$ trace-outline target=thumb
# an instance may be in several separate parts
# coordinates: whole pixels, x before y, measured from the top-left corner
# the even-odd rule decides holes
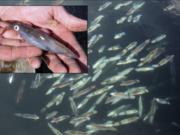
[[[64,7],[60,6],[56,7],[58,6],[54,6],[53,9],[54,15],[54,19],[56,19],[58,21],[65,27],[71,31],[77,32],[80,31],[86,31],[87,29],[87,20],[83,20],[76,17],[68,13]]]

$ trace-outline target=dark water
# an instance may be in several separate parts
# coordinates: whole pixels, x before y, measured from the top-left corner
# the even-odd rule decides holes
[[[103,34],[103,38],[102,38],[91,48],[93,53],[89,54],[89,60],[90,72],[92,72],[91,68],[93,64],[97,61],[95,58],[100,58],[105,55],[107,58],[112,57],[121,52],[121,50],[116,51],[112,52],[107,51],[108,47],[118,44],[124,49],[128,44],[134,41],[138,41],[138,45],[148,39],[153,39],[162,34],[166,34],[167,38],[155,44],[148,44],[146,48],[138,54],[139,55],[134,58],[139,59],[146,56],[150,52],[145,49],[163,42],[163,41],[169,43],[165,47],[167,50],[151,63],[157,63],[168,55],[175,55],[173,60],[175,65],[176,72],[176,76],[175,83],[172,83],[172,77],[170,71],[170,62],[163,66],[154,70],[154,72],[145,72],[139,73],[134,71],[128,74],[128,80],[138,78],[142,82],[131,87],[141,86],[145,86],[151,91],[147,94],[143,95],[143,104],[144,106],[143,113],[147,113],[151,104],[152,99],[155,97],[165,98],[168,97],[172,97],[172,100],[170,100],[173,104],[166,106],[159,104],[158,109],[155,115],[154,122],[151,126],[148,122],[143,122],[140,120],[137,122],[132,124],[121,126],[119,128],[119,134],[176,134],[180,133],[180,128],[176,127],[170,123],[175,120],[178,124],[180,119],[179,114],[180,109],[177,106],[180,101],[179,80],[179,53],[180,49],[179,44],[180,41],[179,36],[180,33],[179,28],[179,1],[152,1],[148,0],[138,11],[133,14],[133,17],[139,14],[143,14],[139,22],[134,24],[125,22],[122,24],[116,24],[116,20],[124,16],[132,6],[122,7],[118,10],[114,10],[115,5],[119,3],[125,1],[110,1],[113,3],[108,7],[102,11],[98,11],[100,5],[103,5],[106,1],[102,2],[102,1],[95,2],[94,6],[89,6],[89,27],[90,25],[90,21],[93,21],[96,17],[100,15],[104,15],[104,18],[100,22],[101,26],[94,31],[89,35],[89,39],[96,34]],[[112,65],[110,69],[98,78],[98,82],[102,78],[101,83],[104,78],[115,75],[119,72],[130,67],[137,67],[137,63],[133,63],[122,66],[116,66],[116,64]],[[173,3],[176,5],[176,9],[166,12],[163,11],[163,9]],[[126,32],[126,35],[119,39],[114,41],[114,35],[121,32]],[[115,83],[114,85],[117,90],[124,92],[128,88],[119,87],[119,83]],[[105,51],[101,54],[98,53],[98,49],[103,45],[106,45]],[[133,105],[137,109],[137,98]],[[123,59],[130,54],[130,52],[124,56]],[[118,118],[113,121],[117,121],[122,118]],[[93,5],[90,1],[88,5]],[[156,132],[157,129],[160,129],[160,131]],[[118,69],[115,71],[116,67]],[[148,66],[152,64],[146,65]]]
[[[116,24],[116,19],[118,19],[125,15],[132,6],[132,4],[115,11],[114,6],[122,1],[111,1],[113,4],[100,12],[98,10],[100,5],[101,5],[108,1],[97,1],[93,0],[91,1],[77,1],[77,3],[88,4],[88,22],[92,21],[99,15],[104,15],[105,17],[100,21],[101,26],[91,33],[88,37],[89,39],[96,34],[103,34],[103,37],[92,47],[93,53],[89,54],[88,58],[89,72],[89,76],[93,77],[92,65],[100,58],[105,55],[108,58],[120,53],[123,49],[112,52],[106,51],[109,47],[118,44],[124,49],[128,44],[134,41],[138,41],[138,45],[148,39],[153,39],[161,34],[165,34],[168,36],[161,41],[155,44],[149,43],[138,55],[134,57],[138,62],[130,64],[118,66],[116,65],[117,61],[113,64],[113,62],[109,63],[103,70],[104,71],[95,82],[90,81],[83,89],[96,84],[96,89],[92,91],[105,87],[99,84],[105,79],[111,76],[117,75],[117,72],[120,72],[130,67],[136,67],[139,63],[139,59],[146,56],[149,52],[146,49],[151,46],[165,42],[168,44],[164,46],[166,51],[162,53],[159,57],[151,62],[149,66],[157,63],[168,55],[175,55],[173,60],[176,71],[175,83],[172,82],[172,76],[170,72],[170,63],[155,69],[154,72],[139,72],[133,71],[127,75],[127,80],[139,79],[140,83],[127,87],[119,86],[121,82],[114,83],[114,88],[120,92],[124,92],[129,88],[142,86],[146,86],[150,93],[143,94],[143,118],[149,111],[151,106],[151,102],[154,97],[163,99],[170,98],[171,105],[166,105],[158,104],[158,108],[155,115],[153,124],[149,124],[149,120],[145,121],[145,122],[140,119],[136,122],[117,127],[118,132],[106,131],[99,131],[92,134],[98,135],[122,135],[132,135],[136,134],[143,135],[180,135],[180,111],[179,107],[180,99],[180,80],[179,76],[180,66],[180,57],[179,53],[180,49],[179,45],[180,41],[179,34],[180,34],[179,25],[179,8],[180,2],[176,1],[163,1],[163,2],[147,0],[145,4],[136,12],[133,15],[143,14],[139,22],[134,24],[132,23]],[[35,74],[15,74],[14,81],[10,85],[7,79],[8,74],[0,74],[0,84],[1,88],[0,93],[0,135],[40,135],[38,134],[49,135],[54,134],[46,124],[51,121],[45,119],[46,114],[54,111],[58,111],[57,116],[66,115],[74,116],[72,112],[68,98],[72,95],[73,92],[69,90],[69,86],[56,90],[50,95],[46,96],[45,93],[49,89],[56,79],[51,79],[45,80],[43,84],[37,89],[30,89],[31,83],[35,78]],[[76,128],[73,125],[69,124],[70,118],[56,124],[52,125],[63,133],[68,129],[72,130],[87,131],[85,126],[93,122],[100,124],[104,123],[109,120],[113,120],[115,122],[135,116],[120,116],[113,118],[107,116],[108,111],[110,111],[122,105],[128,104],[132,104],[131,109],[138,109],[138,96],[133,100],[123,100],[114,105],[104,103],[109,96],[110,98],[110,91],[103,101],[94,109],[98,111],[98,113],[92,116],[90,121],[84,123]],[[40,110],[54,97],[52,96],[58,94],[64,91],[66,93],[62,103],[58,106],[53,106],[44,113],[40,113]],[[36,113],[41,119],[35,121],[34,120],[22,118],[14,116],[14,113],[25,113],[32,114]],[[16,96],[23,79],[25,79],[26,83],[23,96],[19,103],[16,103]],[[79,114],[85,113],[94,103],[99,96],[95,96],[81,109],[79,109]],[[126,32],[126,35],[120,39],[114,41],[114,35],[122,31]],[[166,12],[162,10],[173,2],[176,6],[176,9]],[[103,45],[107,45],[103,53],[99,55],[98,50]],[[86,96],[82,96],[82,97],[75,99],[76,104],[80,103]],[[70,74],[65,76],[66,79],[77,74]],[[121,59],[123,60],[131,53],[129,52]],[[179,126],[172,125],[172,122],[176,122]]]

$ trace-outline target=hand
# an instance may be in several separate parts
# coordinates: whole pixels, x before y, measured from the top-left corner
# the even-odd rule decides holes
[[[72,32],[71,31],[87,31],[87,21],[85,20],[79,19],[67,13],[63,6],[43,6],[39,7],[33,6],[34,7],[22,6],[17,7],[10,6],[12,7],[0,7],[0,17],[3,21],[8,20],[16,20],[30,25],[32,24],[44,29],[40,29],[42,30],[48,34],[49,34],[49,29],[53,33],[52,37],[58,39],[62,39],[72,47],[79,54],[79,58],[77,60],[65,56],[60,54],[49,54],[44,58],[49,68],[52,72],[61,73],[78,73],[87,72],[87,58],[86,54],[79,44],[76,40]],[[3,34],[4,39],[0,37],[0,51],[0,60],[7,61],[7,60],[11,61],[20,58],[25,58],[28,60],[32,67],[37,68],[41,65],[41,60],[38,56],[42,54],[42,50],[34,46],[30,45],[25,41],[22,40],[15,30],[9,30]],[[1,25],[2,27],[2,23],[0,23]]]

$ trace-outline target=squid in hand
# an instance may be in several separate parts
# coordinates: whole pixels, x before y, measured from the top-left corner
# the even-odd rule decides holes
[[[47,51],[55,53],[64,55],[68,57],[77,58],[79,57],[75,54],[63,44],[57,41],[44,33],[37,30],[21,23],[20,22],[10,21],[1,21],[0,19],[0,22],[3,22],[9,25],[5,27],[1,35],[6,31],[9,29],[13,29],[19,33],[20,37],[27,41],[29,43],[37,47]]]

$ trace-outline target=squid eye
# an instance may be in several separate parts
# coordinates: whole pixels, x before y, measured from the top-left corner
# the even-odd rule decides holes
[[[19,31],[19,26],[17,25],[15,25],[14,28],[16,31]]]

